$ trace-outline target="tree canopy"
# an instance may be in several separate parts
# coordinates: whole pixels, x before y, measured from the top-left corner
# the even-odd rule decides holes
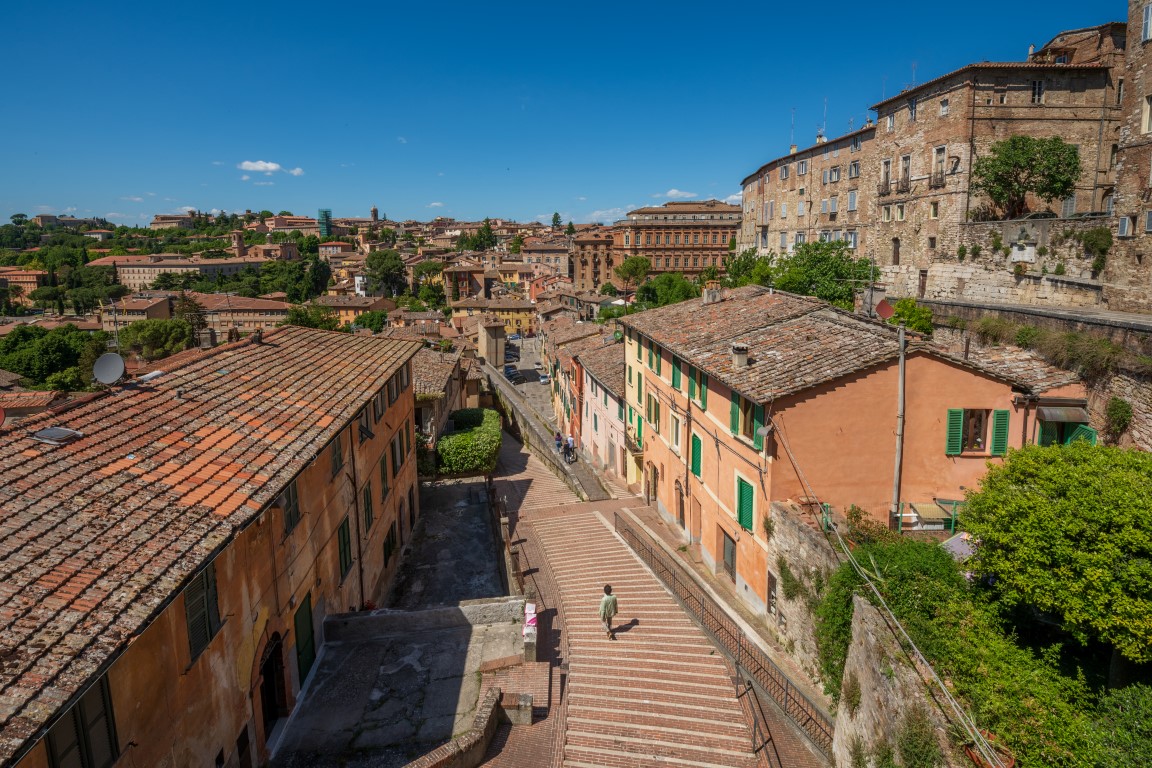
[[[1002,466],[991,466],[978,492],[971,495],[961,523],[979,542],[972,566],[989,580],[999,601],[1007,607],[1026,606],[1060,617],[1066,629],[1080,640],[1098,639],[1112,645],[1123,657],[1138,663],[1152,661],[1152,482],[1152,454],[1092,445],[1080,440],[1070,444],[1045,447],[1031,446],[1010,453]]]
[[[1027,211],[1027,195],[1031,193],[1047,203],[1068,197],[1082,173],[1078,148],[1055,136],[1046,139],[1016,135],[992,145],[988,154],[977,158],[973,164],[971,186],[973,190],[986,194],[1008,219],[1019,217]]]
[[[781,290],[817,297],[843,309],[853,309],[855,289],[872,278],[873,268],[867,259],[853,257],[853,252],[845,241],[832,241],[799,244],[791,254],[779,258],[771,265],[772,285]]]
[[[186,321],[181,319],[147,319],[131,323],[119,333],[119,342],[123,348],[130,348],[147,360],[157,360],[188,348],[192,344],[193,336],[192,326]]]
[[[633,256],[627,258],[613,269],[615,274],[627,287],[634,287],[646,278],[650,269],[650,264],[647,258],[640,256]]]
[[[700,288],[698,284],[685,278],[682,273],[661,273],[638,288],[636,292],[636,302],[646,308],[653,308],[675,303],[698,297],[700,293]]]
[[[894,312],[888,323],[897,325],[902,323],[909,329],[931,336],[934,330],[932,311],[929,307],[918,305],[915,299],[905,298],[897,301],[894,305]]]
[[[370,329],[375,333],[380,333],[388,324],[388,312],[380,310],[373,310],[356,316],[355,320],[355,324],[362,327]]]
[[[43,385],[54,375],[77,367],[82,378],[91,374],[91,361],[107,349],[108,334],[103,332],[89,333],[78,330],[74,325],[66,324],[50,330],[34,325],[20,325],[0,339],[0,368],[16,373],[27,379],[34,385]],[[86,372],[80,369],[87,363]]]
[[[406,274],[404,262],[397,251],[388,249],[370,252],[365,261],[365,270],[372,291],[383,289],[394,295],[403,290],[406,282]]]
[[[347,330],[345,326],[341,325],[335,310],[327,306],[307,304],[309,305],[294,305],[289,308],[286,319],[280,324],[335,331]]]
[[[558,211],[553,213],[551,221],[551,225],[553,229],[559,229],[562,224],[562,219]]]

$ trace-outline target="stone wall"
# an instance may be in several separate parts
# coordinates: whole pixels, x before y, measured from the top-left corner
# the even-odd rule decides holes
[[[764,618],[767,627],[814,683],[820,685],[819,662],[815,639],[815,622],[812,607],[828,578],[838,565],[836,553],[823,534],[809,525],[806,513],[792,505],[776,502],[772,506],[773,533],[767,544],[766,564],[770,575],[776,579],[776,592],[777,598],[775,614],[769,612]],[[802,585],[800,593],[791,600],[785,596],[784,578],[778,563],[782,557],[790,572]]]
[[[880,611],[865,598],[857,595],[854,599],[852,638],[845,667],[844,682],[854,679],[860,690],[859,704],[854,713],[850,711],[846,696],[842,696],[837,715],[833,746],[835,765],[850,766],[853,743],[858,740],[868,755],[874,754],[876,747],[884,742],[894,747],[905,715],[915,707],[922,707],[936,724],[941,745],[945,745],[943,716],[928,696],[923,680],[900,646]],[[953,758],[949,758],[949,766],[964,765]]]
[[[525,598],[521,596],[511,596],[462,601],[456,606],[415,611],[398,611],[383,609],[357,613],[332,615],[325,620],[324,633],[326,642],[361,641],[382,635],[409,633],[456,626],[513,623],[520,623],[524,615]]]
[[[488,689],[477,707],[472,728],[417,760],[407,764],[406,768],[474,768],[482,763],[488,748],[500,724],[507,721],[502,709],[502,694],[500,688],[494,687]]]

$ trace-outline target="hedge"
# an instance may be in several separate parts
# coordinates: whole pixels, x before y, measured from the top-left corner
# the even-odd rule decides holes
[[[437,444],[437,450],[441,472],[448,474],[487,474],[494,471],[502,439],[501,417],[495,410],[474,408],[455,411],[450,416],[457,430],[440,438]]]

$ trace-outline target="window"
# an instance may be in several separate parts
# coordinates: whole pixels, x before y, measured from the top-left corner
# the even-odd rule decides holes
[[[767,591],[768,595],[767,608],[768,615],[776,616],[778,608],[777,580],[776,576],[769,571],[767,574]]]
[[[959,455],[963,453],[976,453],[985,455],[1002,456],[1007,452],[1009,422],[1009,410],[966,409],[948,409],[946,455]]]
[[[386,409],[385,398],[385,390],[383,389],[375,395],[372,402],[374,421],[378,423],[384,415]]]
[[[829,199],[829,213],[834,214],[838,213],[838,196],[834,196]]]
[[[660,433],[660,403],[657,397],[649,392],[646,397],[646,419],[652,427],[655,432]]]
[[[598,414],[593,414],[593,430],[594,432],[598,432]]]
[[[702,468],[702,439],[695,433],[691,434],[690,453],[690,468],[693,475],[700,479]]]
[[[797,216],[805,216],[805,201],[801,200],[797,202]]]
[[[293,480],[285,489],[281,494],[276,503],[283,511],[285,526],[285,535],[291,532],[299,522],[300,516],[299,503],[296,480]]]
[[[50,764],[54,768],[110,768],[119,757],[111,697],[106,676],[100,678],[84,695],[49,731],[45,740]]]
[[[848,247],[854,250],[858,247],[858,232],[855,230],[849,230],[846,234],[846,240],[848,244]]]
[[[825,168],[822,172],[822,184],[829,184],[829,170]]]
[[[763,448],[763,435],[758,432],[764,424],[764,407],[732,391],[730,403],[730,427],[731,433],[751,441],[757,450]]]
[[[397,524],[394,520],[390,526],[384,541],[383,546],[384,567],[387,567],[396,548],[397,532]],[[400,504],[403,505],[403,499]]]
[[[1132,230],[1134,229],[1132,217],[1121,216],[1118,221],[1118,237],[1132,237]]]
[[[859,177],[860,173],[860,165],[859,161],[851,161],[848,166],[848,177],[850,179]]]
[[[851,212],[857,210],[857,191],[853,190],[848,192],[847,210]]]
[[[679,417],[675,415],[671,415],[671,432],[670,436],[671,440],[671,446],[674,451],[679,453],[681,440],[680,436],[681,428],[681,421]]]
[[[337,434],[330,444],[331,477],[335,478],[342,468],[344,463],[342,450],[341,435]]]
[[[936,249],[937,245],[937,238],[934,236],[928,236],[928,249]]]
[[[882,221],[887,222],[891,221],[892,217],[892,208],[889,204],[882,207]]]
[[[889,158],[882,161],[881,174],[881,183],[887,185],[891,179],[891,174],[892,162]]]
[[[401,467],[403,463],[403,436],[401,431],[398,431],[393,437],[391,441],[391,451],[390,449],[392,473],[393,477],[398,476]]]
[[[410,382],[410,371],[409,366],[407,363],[399,370],[400,386],[400,390],[404,391],[408,389]]]
[[[889,114],[886,118],[886,131],[891,133],[894,129],[894,114]]]
[[[1124,80],[1122,79],[1118,79],[1116,89],[1116,106],[1121,106],[1123,97],[1124,85]],[[1145,10],[1147,13],[1147,6]]]
[[[855,152],[860,150],[861,146],[861,140],[859,136],[856,136],[851,139],[850,152]]]
[[[775,212],[775,205],[774,201],[769,201],[767,204],[767,218],[774,218]]]
[[[362,491],[362,512],[365,532],[370,529],[374,519],[373,499],[371,489],[371,482],[369,481],[364,487]]]
[[[948,98],[944,98],[940,100],[939,107],[939,116],[947,116],[949,113],[949,109],[950,107]]]
[[[722,529],[719,530],[723,541],[723,568],[724,572],[731,580],[735,581],[736,575],[736,541]]]
[[[909,120],[915,123],[917,115],[917,100],[914,98],[910,98],[908,102],[908,106]]]
[[[807,174],[808,170],[808,160],[804,159],[805,160],[799,160],[797,164],[797,174],[802,176]]]
[[[395,402],[399,395],[399,379],[394,375],[387,381],[388,404],[390,405]]]
[[[829,203],[828,199],[822,199],[820,209],[821,214],[827,214],[829,210]]]
[[[1148,233],[1152,232],[1152,211],[1147,211],[1145,214],[1145,232]]]
[[[736,484],[737,508],[737,521],[741,528],[751,531],[753,526],[753,513],[754,501],[753,486],[742,478],[737,477]]]
[[[641,372],[637,372],[636,380],[636,399],[638,404],[643,404],[643,377]]]
[[[1146,42],[1152,38],[1152,3],[1145,5],[1142,10],[1142,24],[1141,41]]]
[[[931,202],[929,208],[929,219],[937,219],[939,216],[939,202]]]
[[[384,454],[381,458],[380,465],[381,500],[386,499],[390,491],[389,482],[387,449],[386,448]]]
[[[787,164],[779,168],[779,180],[786,180],[789,176],[789,172],[790,168]]]
[[[1064,199],[1061,206],[1061,214],[1062,218],[1069,218],[1076,212],[1076,196],[1074,191],[1070,196]]]
[[[1035,105],[1042,104],[1044,95],[1044,82],[1041,80],[1032,80],[1031,103]]]
[[[211,563],[197,574],[184,590],[185,607],[191,659],[195,660],[206,647],[217,632],[221,625],[218,607],[217,588],[214,563]]]
[[[829,181],[833,183],[838,182],[841,176],[841,170],[839,166],[836,166],[829,169]]]
[[[794,236],[794,245],[798,246],[804,244],[806,241],[806,233],[802,232],[796,232]]]
[[[350,525],[349,520],[346,516],[340,524],[338,531],[339,564],[341,581],[346,576],[351,568],[352,562],[352,557],[350,537]]]
[[[897,204],[895,207],[895,215],[896,221],[905,221],[905,204]]]
[[[787,212],[787,202],[782,202],[781,207],[781,218],[787,218],[788,213]]]
[[[788,249],[787,238],[787,232],[780,232],[780,248],[782,251]]]
[[[359,414],[358,421],[358,429],[359,441],[362,445],[366,440],[373,438],[374,434],[371,429],[371,420],[369,408],[365,407]]]
[[[701,407],[706,408],[707,404],[707,375],[699,369],[689,366],[688,372],[689,384],[689,399],[699,403]]]

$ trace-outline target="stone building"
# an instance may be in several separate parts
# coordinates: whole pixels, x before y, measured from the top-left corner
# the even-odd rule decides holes
[[[831,140],[818,135],[816,144],[798,152],[793,145],[790,154],[770,161],[742,181],[744,213],[737,242],[737,253],[754,247],[759,254],[791,252],[796,245],[806,242],[844,240],[862,256],[870,253],[869,231],[873,224],[872,205],[875,195],[873,154],[874,126],[870,125]]]
[[[1121,95],[1121,120],[1117,166],[1116,190],[1112,228],[1116,240],[1103,275],[1106,285],[1106,300],[1110,309],[1145,312],[1152,311],[1148,287],[1152,284],[1152,152],[1152,72],[1147,71],[1152,62],[1152,4],[1144,0],[1129,0],[1127,36]]]
[[[583,291],[596,291],[605,282],[620,283],[613,273],[617,262],[614,255],[614,237],[611,227],[596,227],[580,230],[571,240],[571,253],[572,277],[576,289]]]
[[[254,339],[204,352],[193,349],[157,364],[144,386],[112,387],[65,411],[32,416],[0,441],[0,502],[5,512],[0,557],[8,566],[0,595],[0,631],[5,643],[0,764],[22,768],[70,766],[263,765],[322,649],[324,617],[382,602],[418,515],[411,360],[421,344],[286,326]]]
[[[626,219],[616,222],[613,227],[613,249],[616,265],[633,256],[642,256],[650,261],[650,276],[678,272],[690,277],[697,275],[705,268],[714,267],[722,271],[730,240],[738,236],[741,220],[741,207],[716,200],[700,201],[673,201],[661,206],[641,208],[628,212]]]
[[[1092,28],[1062,32],[1023,62],[985,62],[971,64],[873,105],[877,115],[872,161],[878,175],[872,215],[875,225],[873,256],[890,291],[898,295],[924,296],[929,291],[934,265],[957,261],[958,247],[966,242],[965,223],[993,217],[989,201],[971,190],[971,172],[975,158],[988,154],[992,144],[1018,134],[1040,138],[1057,136],[1079,148],[1082,174],[1073,194],[1054,205],[1057,217],[1073,218],[1075,214],[1109,209],[1113,195],[1116,133],[1119,122],[1118,69],[1125,43],[1123,23],[1111,23]],[[1031,210],[1045,210],[1042,200],[1029,200]]]

